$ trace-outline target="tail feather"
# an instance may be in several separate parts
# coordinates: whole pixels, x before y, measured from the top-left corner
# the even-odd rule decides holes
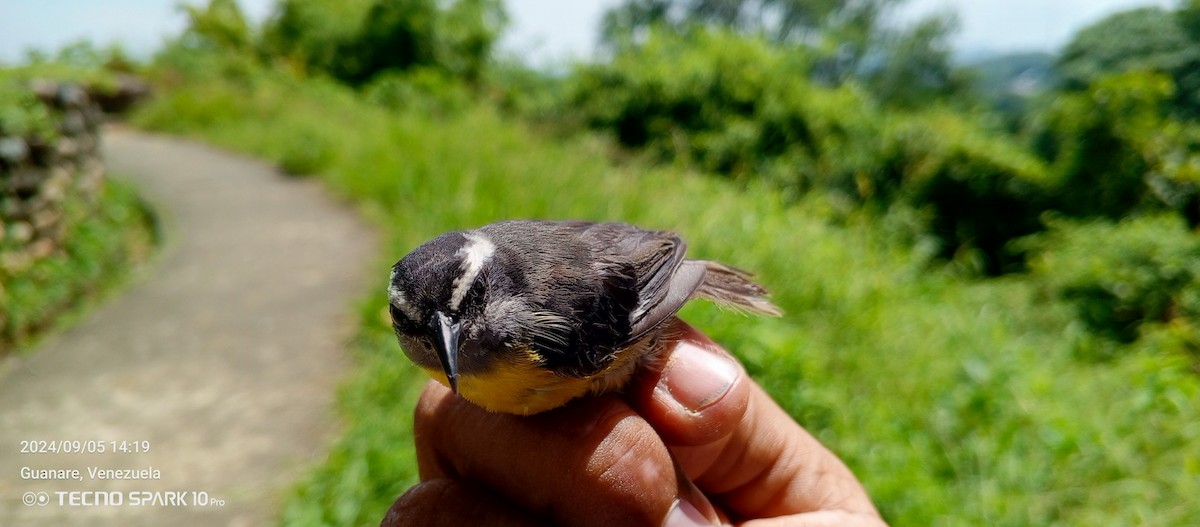
[[[766,298],[768,291],[752,280],[752,276],[749,272],[712,261],[692,260],[687,263],[703,264],[706,272],[703,281],[693,294],[697,297],[709,299],[719,304],[763,315],[780,316],[783,312]]]

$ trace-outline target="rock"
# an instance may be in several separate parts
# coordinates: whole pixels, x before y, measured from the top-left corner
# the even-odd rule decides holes
[[[27,251],[21,250],[11,250],[0,254],[0,271],[6,272],[12,274],[23,271],[29,268],[33,262],[33,258]]]
[[[55,147],[59,156],[68,159],[73,159],[80,153],[80,149],[78,141],[69,137],[64,137],[55,142]]]
[[[27,199],[36,193],[43,183],[49,177],[47,171],[34,168],[27,168],[10,172],[6,175],[0,173],[0,190],[10,194],[19,199]]]
[[[55,103],[60,108],[65,108],[76,109],[84,107],[89,101],[88,93],[76,83],[60,83],[56,92]]]
[[[56,243],[51,239],[42,238],[34,241],[29,250],[29,254],[32,259],[36,261],[47,257],[55,253],[58,247]]]
[[[151,93],[150,85],[138,77],[121,72],[117,77],[117,86],[115,90],[108,90],[90,89],[90,95],[104,113],[123,113],[135,104],[149,97]]]
[[[39,139],[34,139],[27,142],[30,150],[30,154],[31,162],[40,166],[46,167],[55,165],[58,161],[57,149],[51,144]]]
[[[30,89],[40,101],[48,106],[56,106],[56,102],[58,90],[58,83],[45,79],[33,79],[30,83]]]
[[[62,134],[69,136],[75,136],[83,134],[87,132],[89,128],[88,124],[83,112],[78,109],[71,109],[63,112],[59,126],[59,129]]]
[[[61,210],[57,207],[46,207],[33,214],[30,220],[35,230],[39,233],[50,231],[61,222],[63,215]]]
[[[0,138],[0,167],[4,166],[13,167],[18,166],[26,160],[29,156],[29,148],[26,142],[20,137],[8,136]]]
[[[21,244],[29,242],[33,237],[35,230],[31,224],[24,222],[15,222],[6,229],[9,237],[15,242]]]

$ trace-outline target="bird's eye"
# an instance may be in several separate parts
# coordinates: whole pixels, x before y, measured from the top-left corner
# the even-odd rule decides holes
[[[389,313],[394,324],[402,328],[406,328],[414,325],[416,321],[411,320],[404,312],[393,304],[389,304]]]

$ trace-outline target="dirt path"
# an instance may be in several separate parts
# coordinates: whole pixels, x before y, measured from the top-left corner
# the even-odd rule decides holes
[[[29,356],[8,359],[0,369],[0,525],[143,525],[163,526],[272,524],[282,497],[307,467],[321,459],[336,426],[333,408],[335,389],[348,365],[343,346],[352,329],[352,304],[372,279],[375,238],[350,210],[326,198],[317,182],[284,178],[262,163],[179,140],[110,130],[105,148],[109,170],[133,180],[165,218],[167,245],[146,277],[64,334],[50,338]],[[22,441],[78,441],[83,450],[105,447],[105,453],[22,454]],[[157,475],[160,479],[136,480],[93,479],[88,469],[134,469],[114,476]],[[42,476],[62,477],[79,470],[82,481],[22,477],[22,468],[66,470]],[[134,441],[149,445],[149,452],[135,452]],[[27,492],[35,505],[22,504]],[[120,500],[120,505],[93,505]]]

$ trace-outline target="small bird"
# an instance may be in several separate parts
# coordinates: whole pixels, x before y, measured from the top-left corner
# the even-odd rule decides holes
[[[656,358],[663,348],[663,334],[687,300],[698,297],[753,313],[779,316],[780,310],[766,299],[767,290],[752,281],[747,272],[712,261],[684,259],[686,244],[673,232],[644,230],[626,223],[605,222],[513,220],[490,224],[477,229],[446,233],[416,248],[392,267],[388,292],[391,321],[403,351],[414,363],[457,394],[490,411],[527,415],[558,407],[577,397],[620,389],[642,362]]]

